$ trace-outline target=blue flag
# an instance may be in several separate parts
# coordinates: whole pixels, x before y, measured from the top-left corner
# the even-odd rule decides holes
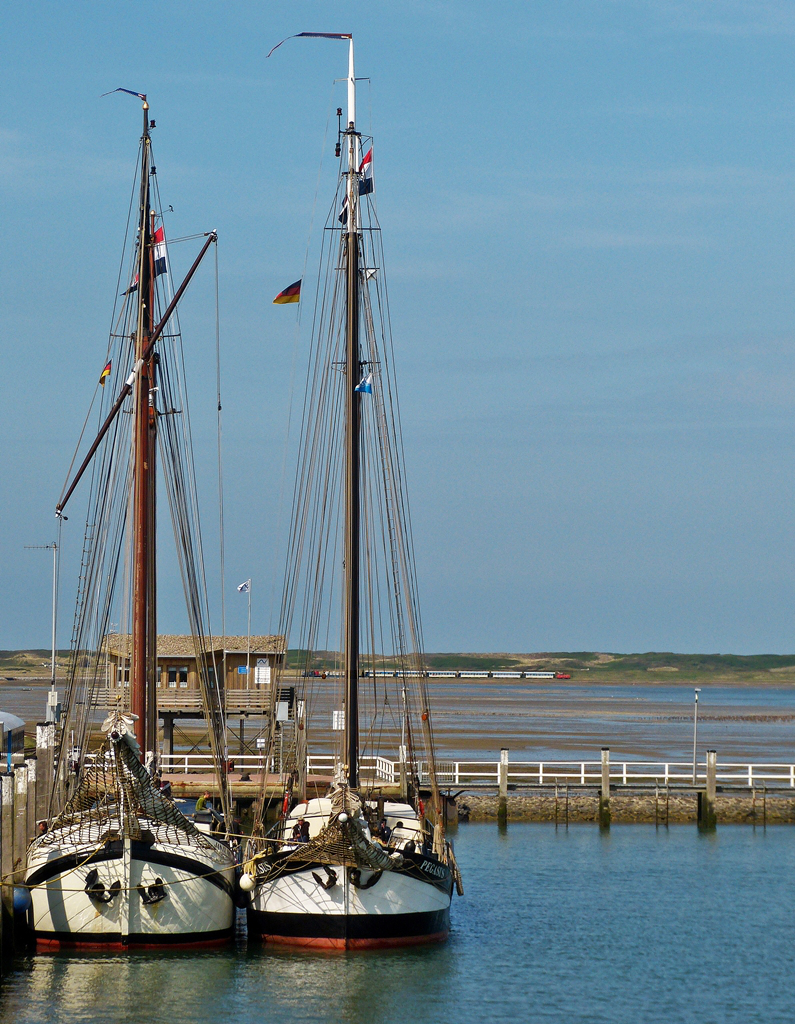
[[[365,376],[361,381],[354,389],[356,392],[372,394],[372,372]]]

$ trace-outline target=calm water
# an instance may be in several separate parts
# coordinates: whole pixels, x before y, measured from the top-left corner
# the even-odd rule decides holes
[[[556,830],[550,825],[522,824],[500,833],[495,826],[467,825],[458,830],[457,854],[466,878],[467,895],[454,903],[454,935],[445,946],[405,952],[313,955],[244,948],[202,955],[146,954],[119,957],[45,956],[20,960],[1,988],[0,1022],[82,1022],[124,1024],[335,1022],[383,1024],[425,1019],[436,1024],[554,1022],[558,1024],[688,1024],[774,1024],[795,1019],[795,978],[793,974],[795,829],[724,828],[710,837],[692,828],[616,827],[606,836],[590,825]]]

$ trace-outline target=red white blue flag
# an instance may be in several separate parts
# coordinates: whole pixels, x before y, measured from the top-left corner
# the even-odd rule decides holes
[[[367,195],[373,192],[374,188],[372,164],[372,146],[361,161],[359,168],[359,177],[358,192],[359,196]],[[343,225],[347,223],[347,193],[343,200],[343,204],[341,212],[338,217],[339,222]]]
[[[361,162],[359,169],[360,176],[359,187],[359,196],[371,193],[373,189],[372,160],[372,146]]]
[[[153,240],[153,252],[154,274],[155,278],[167,272],[167,259],[165,238],[163,226],[156,229]]]

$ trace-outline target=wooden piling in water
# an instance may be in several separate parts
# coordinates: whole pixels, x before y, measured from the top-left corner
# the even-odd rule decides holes
[[[599,802],[599,824],[600,828],[609,829],[610,825],[610,751],[608,746],[601,749],[601,786]]]
[[[37,808],[38,774],[37,758],[33,756],[25,759],[25,766],[27,770],[27,803],[25,844],[26,848],[36,833]]]
[[[706,789],[698,793],[698,828],[708,830],[716,829],[716,811],[715,807],[717,787],[716,782],[717,755],[715,750],[707,750],[706,755]]]
[[[507,824],[507,804],[509,752],[507,748],[502,748],[500,752],[500,761],[498,773],[499,789],[498,814],[498,824],[503,826]]]
[[[50,800],[54,779],[54,760],[56,741],[56,725],[52,723],[38,723],[36,729],[37,774],[36,787],[36,807],[35,816],[37,821],[48,819]]]
[[[28,778],[28,768],[22,763],[14,769],[13,814],[13,878],[14,884],[23,877],[25,865],[28,834],[27,814]]]
[[[13,892],[14,846],[13,837],[14,815],[14,773],[5,773],[0,776],[0,916],[2,920],[2,952],[6,955],[13,951],[14,918],[13,911]]]

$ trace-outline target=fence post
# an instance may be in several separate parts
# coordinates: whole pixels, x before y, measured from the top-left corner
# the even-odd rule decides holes
[[[509,750],[506,748],[501,748],[500,755],[500,760],[498,772],[499,784],[498,819],[498,824],[503,826],[507,824],[507,804],[508,780]]]
[[[716,813],[715,808],[717,755],[715,750],[707,750],[706,759],[706,789],[698,794],[698,824],[701,829],[711,830],[716,827]]]
[[[610,751],[608,746],[601,749],[601,786],[599,802],[599,827],[605,829],[609,829],[611,820],[610,805]]]

